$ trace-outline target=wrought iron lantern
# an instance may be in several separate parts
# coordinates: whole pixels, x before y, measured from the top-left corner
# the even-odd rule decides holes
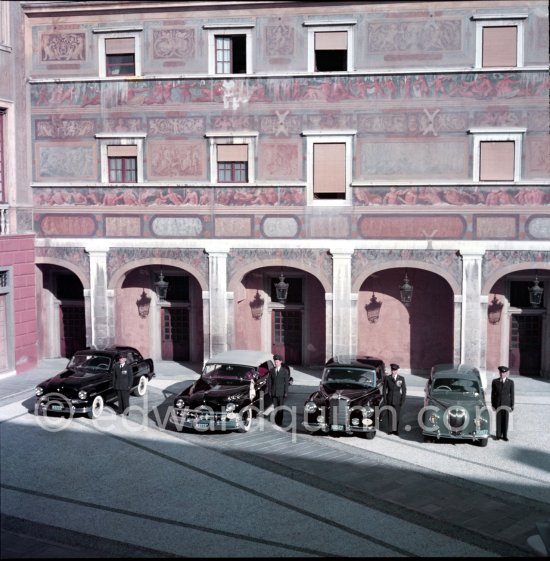
[[[264,299],[260,295],[258,290],[254,298],[250,303],[251,312],[252,316],[255,320],[260,320],[263,314],[264,304]]]
[[[163,301],[166,299],[169,282],[165,281],[161,270],[159,278],[154,284],[155,291],[159,299]]]
[[[144,288],[139,298],[136,302],[137,307],[139,316],[143,318],[147,317],[149,314],[151,299],[147,294]]]
[[[496,324],[500,322],[501,316],[502,311],[504,304],[497,299],[495,294],[488,307],[488,319],[491,324]]]
[[[404,281],[402,285],[400,285],[400,299],[403,304],[408,308],[412,302],[413,288],[409,281],[407,273],[405,273]]]
[[[373,293],[369,303],[365,305],[365,307],[367,314],[367,318],[369,322],[374,323],[378,321],[382,304],[379,300],[378,301],[373,291]]]
[[[528,288],[529,292],[529,300],[531,308],[537,308],[541,306],[544,290],[539,284],[538,275],[535,275],[534,285]]]
[[[276,297],[279,303],[285,303],[287,298],[288,294],[289,283],[285,282],[285,279],[282,270],[279,277],[279,282],[275,284],[276,293]]]

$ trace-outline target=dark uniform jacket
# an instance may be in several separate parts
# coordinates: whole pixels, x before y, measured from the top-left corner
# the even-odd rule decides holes
[[[501,406],[507,406],[513,409],[514,405],[514,383],[511,379],[507,378],[502,383],[501,378],[497,378],[492,381],[491,402],[493,408],[496,409]]]
[[[113,381],[113,385],[115,390],[130,390],[133,385],[133,372],[131,367],[127,362],[123,367],[120,363],[116,363],[114,367]]]
[[[406,395],[406,388],[405,377],[397,375],[395,382],[392,375],[386,375],[384,379],[383,393],[384,395],[384,404],[396,407],[403,405]]]
[[[281,365],[278,375],[276,372],[276,368],[270,369],[270,388],[271,396],[275,397],[279,397],[283,398],[287,396],[288,392],[290,372],[287,366]]]

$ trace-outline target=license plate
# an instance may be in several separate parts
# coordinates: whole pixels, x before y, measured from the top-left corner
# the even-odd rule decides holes
[[[62,405],[56,404],[50,406],[53,411],[62,411],[63,409]]]
[[[342,431],[344,430],[344,426],[342,425],[331,425],[331,430],[336,431]]]
[[[489,430],[480,430],[475,434],[480,435],[488,435]]]
[[[196,426],[199,429],[204,429],[209,428],[210,424],[208,423],[197,423]]]

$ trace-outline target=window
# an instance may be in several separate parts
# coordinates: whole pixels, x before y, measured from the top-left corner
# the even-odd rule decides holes
[[[92,30],[96,34],[101,34],[98,41],[99,73],[101,77],[110,77],[141,76],[141,50],[140,37],[141,27],[133,27],[124,29],[100,28]]]
[[[353,53],[352,26],[355,22],[338,23],[334,22],[305,22],[303,26],[309,26],[308,33],[308,71],[313,72],[323,72],[352,71],[354,68]]]
[[[216,74],[246,73],[246,35],[234,35],[232,36],[216,36],[215,42],[216,54]]]
[[[134,37],[127,38],[105,39],[106,71],[106,76],[131,76],[135,75],[135,54]]]
[[[133,133],[97,133],[96,138],[100,140],[101,174],[101,181],[104,183],[141,183],[144,181],[143,162],[143,143],[146,133]]]
[[[0,46],[2,50],[6,50],[11,51],[10,42],[10,6],[11,2],[0,2]]]
[[[137,146],[127,145],[112,145],[107,147],[109,174],[109,182],[121,182],[132,183],[137,182]]]
[[[352,131],[345,131],[338,133],[303,132],[307,137],[307,169],[308,203],[313,204],[349,204],[350,200],[351,167],[352,151],[352,136],[356,133]]]
[[[508,131],[497,131],[490,129],[472,129],[468,132],[474,135],[473,154],[473,180],[477,182],[482,181],[506,181],[511,182],[521,180],[522,136],[526,129],[516,129]]]
[[[255,168],[254,164],[255,154],[255,140],[258,135],[256,132],[238,132],[230,135],[227,133],[207,133],[205,137],[209,138],[210,144],[211,177],[213,183],[253,183],[255,180]]]
[[[230,145],[217,144],[217,151],[218,182],[248,182],[248,146],[245,144],[228,144]]]
[[[507,16],[501,14],[493,16],[486,15],[473,17],[476,21],[476,68],[523,67],[523,21],[527,16],[522,14]]]
[[[248,74],[252,73],[252,32],[250,28],[255,27],[251,24],[207,24],[202,27],[208,30],[209,62],[209,74],[213,75],[226,74]]]

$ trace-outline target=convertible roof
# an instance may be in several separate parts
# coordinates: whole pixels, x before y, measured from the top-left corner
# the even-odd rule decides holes
[[[267,352],[252,350],[238,350],[228,350],[213,356],[205,362],[208,364],[214,363],[231,364],[235,364],[256,367],[265,362],[273,360],[273,355]]]

